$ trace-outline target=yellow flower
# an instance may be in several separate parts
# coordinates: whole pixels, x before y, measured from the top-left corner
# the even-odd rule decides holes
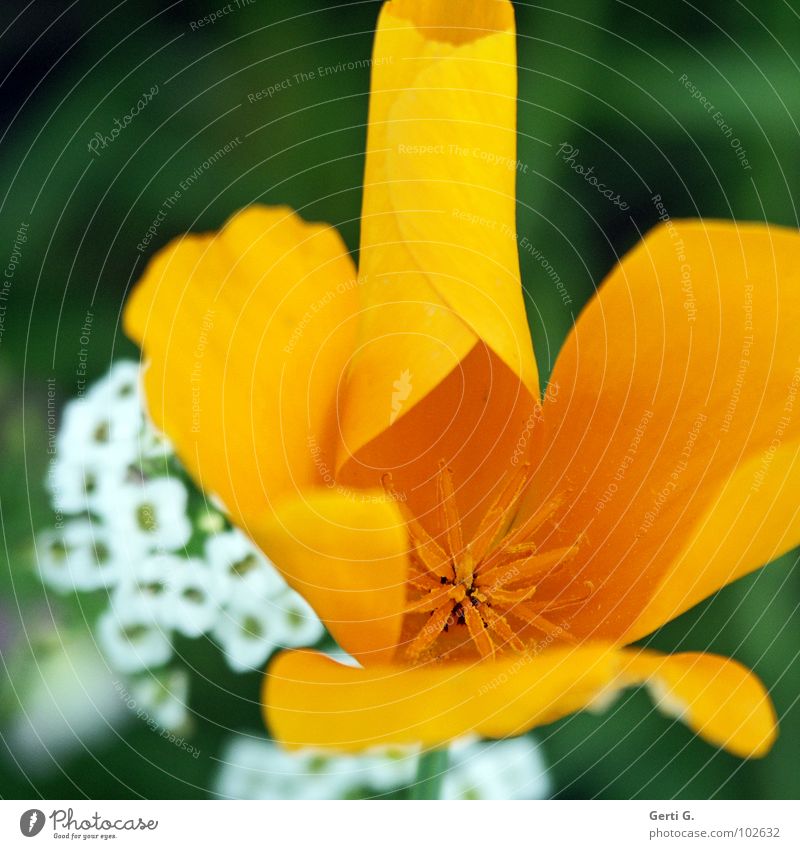
[[[440,745],[469,731],[492,737],[515,735],[584,707],[599,706],[625,686],[647,683],[657,700],[707,739],[742,756],[764,755],[777,735],[774,712],[762,685],[737,662],[707,654],[664,655],[627,646],[800,541],[798,441],[800,239],[796,231],[746,223],[675,221],[659,226],[613,270],[568,337],[542,399],[522,296],[515,229],[516,73],[514,22],[511,3],[392,0],[381,12],[375,44],[358,275],[335,230],[304,222],[288,208],[251,207],[237,214],[218,233],[182,237],[155,257],[126,307],[125,329],[144,349],[149,410],[202,487],[220,497],[232,519],[252,536],[360,665],[352,668],[309,650],[282,653],[267,672],[264,694],[265,716],[275,736],[289,746],[327,746],[353,750],[385,743]]]

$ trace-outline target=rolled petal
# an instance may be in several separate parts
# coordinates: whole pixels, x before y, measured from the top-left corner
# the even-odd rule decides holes
[[[379,454],[382,467],[402,464],[403,441],[384,433],[422,403],[429,446],[447,436],[455,410],[429,398],[449,376],[463,385],[477,384],[491,362],[490,380],[480,385],[485,399],[492,391],[494,408],[505,402],[502,415],[488,417],[482,439],[484,446],[496,442],[499,424],[509,419],[516,397],[538,398],[537,375],[522,296],[515,231],[516,121],[516,58],[512,4],[487,0],[469,4],[449,2],[411,3],[394,1],[382,9],[375,41],[360,258],[362,312],[359,345],[350,368],[343,412],[343,442],[338,464],[341,468],[372,441],[372,460]]]
[[[800,348],[796,331],[800,321],[800,234],[794,230],[750,224],[674,221],[658,227],[617,266],[580,318],[557,360],[544,412],[544,447],[525,513],[535,511],[538,501],[562,492],[566,499],[551,540],[581,541],[573,569],[595,589],[569,619],[572,635],[630,642],[668,621],[720,588],[800,543],[800,459]]]
[[[406,581],[408,565],[408,541],[405,525],[396,507],[383,492],[349,492],[339,489],[316,489],[282,500],[265,523],[253,522],[251,528],[255,539],[267,553],[293,588],[305,597],[342,647],[365,665],[390,661],[398,642],[406,598]]]
[[[656,705],[668,715],[678,718],[709,742],[741,757],[760,757],[767,754],[777,737],[777,719],[768,694],[756,676],[736,661],[710,654],[690,653],[665,656],[654,652],[631,649],[626,652],[628,659],[620,675],[622,683],[646,683]]]
[[[616,676],[618,655],[606,646],[588,646],[578,648],[556,649],[500,660],[471,664],[442,664],[411,668],[384,666],[361,669],[343,666],[325,656],[311,652],[288,652],[279,656],[268,669],[263,697],[266,721],[276,739],[290,747],[326,747],[355,751],[376,745],[420,742],[426,746],[444,745],[472,731],[487,737],[516,736],[535,726],[551,722],[592,702]]]
[[[144,349],[146,401],[155,424],[171,438],[182,461],[203,488],[218,495],[236,520],[244,525],[268,511],[271,498],[320,483],[332,475],[336,393],[355,342],[356,284],[354,267],[337,232],[327,226],[305,223],[289,209],[253,206],[233,216],[218,233],[185,236],[172,242],[151,261],[128,302],[124,317],[125,332]]]

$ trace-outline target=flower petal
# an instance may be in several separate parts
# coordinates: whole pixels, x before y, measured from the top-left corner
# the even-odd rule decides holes
[[[521,382],[532,397],[538,396],[538,380],[522,296],[515,229],[516,123],[516,66],[514,20],[510,2],[455,3],[438,0],[427,4],[388,2],[381,12],[374,49],[360,260],[362,306],[360,344],[351,365],[343,422],[344,442],[340,465],[411,410],[463,362],[481,341],[505,368],[495,373]],[[429,414],[432,433],[448,423],[450,411],[435,410]],[[392,405],[394,385],[404,373],[410,376],[401,388],[396,409]]]
[[[776,721],[771,701],[756,677],[735,661],[707,654],[664,655],[637,649],[618,650],[605,643],[550,649],[471,665],[447,663],[416,667],[380,666],[363,669],[344,666],[323,655],[308,651],[282,653],[269,667],[262,694],[266,722],[277,740],[290,748],[323,747],[352,751],[388,744],[446,745],[469,732],[496,739],[518,735],[536,726],[547,724],[581,709],[604,710],[625,687],[647,684],[660,709],[681,720],[711,743],[744,757],[765,755],[776,738]]]
[[[352,487],[367,488],[380,486],[385,473],[391,473],[394,487],[404,496],[407,508],[436,536],[448,530],[437,519],[441,501],[436,485],[439,467],[443,462],[451,471],[464,540],[470,540],[482,516],[508,478],[527,459],[538,419],[537,404],[507,367],[481,343],[469,353],[459,368],[450,374],[406,415],[401,417],[379,437],[362,448],[357,457],[340,469],[336,480]],[[388,396],[386,406],[373,399],[373,409],[389,409]]]
[[[153,259],[125,307],[125,331],[142,347],[147,363],[145,386],[150,415],[175,444],[178,455],[203,488],[216,493],[241,524],[265,511],[270,498],[323,481],[326,468],[333,469],[336,390],[355,342],[356,273],[337,232],[325,226],[305,223],[289,209],[254,206],[235,214],[218,233],[185,236],[172,242]]]
[[[800,506],[796,497],[800,489],[800,447],[796,435],[780,450],[769,446],[740,466],[713,497],[708,511],[694,529],[684,548],[664,574],[643,611],[629,631],[628,639],[634,640],[646,635],[730,582],[775,559],[800,543]],[[768,479],[765,475],[765,466],[775,467]]]
[[[628,683],[646,683],[657,705],[670,715],[680,719],[709,742],[741,757],[761,757],[768,753],[777,736],[777,721],[771,701],[762,684],[754,674],[734,660],[704,653],[688,653],[673,655],[662,655],[655,652],[630,649],[626,653],[629,659],[621,673],[621,681]]]
[[[263,696],[266,721],[277,740],[290,747],[326,747],[354,751],[377,745],[420,742],[427,746],[443,745],[472,731],[487,737],[513,736],[577,710],[593,700],[615,676],[618,656],[606,646],[586,646],[578,648],[550,649],[543,652],[468,665],[451,663],[409,668],[384,666],[361,669],[343,666],[325,656],[311,652],[287,652],[279,656],[268,669]]]
[[[544,412],[544,452],[525,512],[535,511],[537,501],[561,492],[569,494],[554,535],[573,542],[585,534],[573,565],[583,581],[591,581],[595,591],[570,619],[574,636],[629,642],[653,630],[723,586],[800,543],[800,516],[796,494],[800,485],[800,397],[800,363],[797,332],[800,317],[800,235],[797,231],[769,226],[676,221],[657,228],[617,266],[578,321],[558,358]]]
[[[249,528],[256,541],[278,567],[290,585],[306,599],[342,647],[365,665],[389,661],[398,642],[406,598],[406,581],[408,566],[408,539],[404,523],[395,504],[382,492],[348,492],[337,488],[308,490],[301,496],[292,496],[277,503],[274,512],[264,522],[254,521]]]

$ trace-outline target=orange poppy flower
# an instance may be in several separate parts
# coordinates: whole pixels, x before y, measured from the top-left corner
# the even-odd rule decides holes
[[[275,736],[289,746],[329,746],[351,751],[388,742],[439,746],[469,731],[496,738],[520,733],[584,707],[599,706],[625,686],[647,683],[658,702],[712,742],[742,756],[764,755],[777,735],[770,699],[756,678],[733,660],[702,653],[667,655],[627,646],[800,541],[798,442],[800,239],[796,231],[761,225],[677,220],[658,227],[613,270],[568,336],[542,397],[520,286],[515,220],[516,59],[511,3],[393,0],[382,9],[375,43],[358,275],[338,234],[327,226],[306,223],[288,208],[249,207],[215,233],[182,237],[156,255],[127,305],[124,325],[146,356],[145,387],[151,413],[202,488],[214,493],[316,611],[358,667],[307,650],[282,653],[267,672],[264,691],[265,716]]]

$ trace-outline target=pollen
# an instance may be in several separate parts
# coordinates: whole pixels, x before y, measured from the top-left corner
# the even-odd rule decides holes
[[[456,503],[452,471],[441,461],[436,479],[437,495],[436,519],[443,532],[435,537],[395,498],[405,512],[411,548],[407,614],[422,625],[414,629],[405,649],[408,661],[415,663],[445,655],[455,647],[471,644],[481,658],[491,658],[501,653],[523,652],[532,632],[569,641],[569,633],[557,620],[563,612],[587,600],[594,590],[590,581],[578,581],[569,568],[580,547],[581,539],[570,546],[541,549],[532,541],[563,505],[563,497],[552,498],[520,525],[514,526],[522,496],[530,482],[530,467],[526,463],[511,473],[470,540],[465,541],[463,525]],[[390,474],[384,475],[383,484],[388,493],[397,497]],[[565,579],[554,583],[551,578],[561,575]],[[441,646],[448,634],[448,647]]]

